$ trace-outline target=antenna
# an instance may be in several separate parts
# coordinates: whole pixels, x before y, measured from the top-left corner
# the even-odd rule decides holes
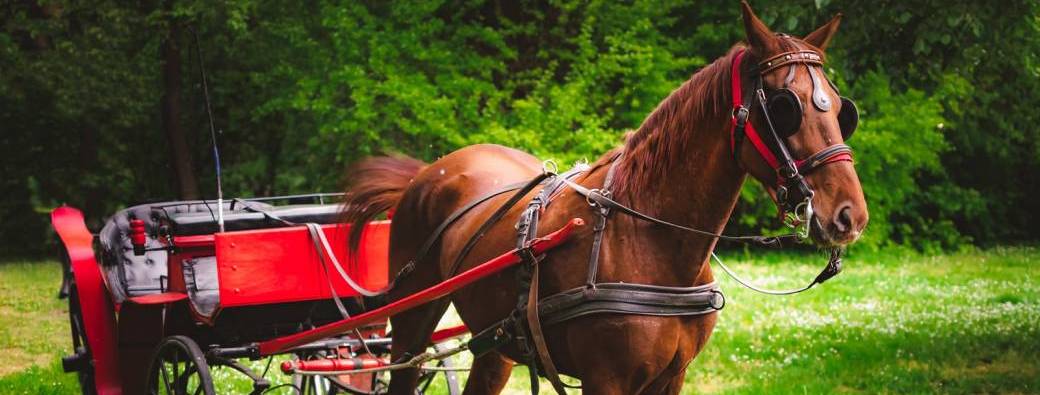
[[[195,48],[200,72],[205,104],[207,113],[215,163],[217,187],[217,201],[218,205],[217,220],[220,232],[225,232],[223,210],[223,198],[221,174],[221,162],[220,158],[217,137],[217,133],[214,124],[210,100],[208,92],[208,84],[199,39],[197,32],[192,26],[188,26],[194,39]]]

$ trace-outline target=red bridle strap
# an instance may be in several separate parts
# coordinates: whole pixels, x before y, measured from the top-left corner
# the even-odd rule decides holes
[[[736,147],[735,140],[738,127],[738,122],[736,114],[740,111],[750,111],[750,109],[744,106],[742,94],[742,82],[740,68],[746,50],[742,49],[735,57],[731,67],[731,81],[733,104],[733,108],[731,122],[731,151],[735,151]],[[778,170],[780,166],[779,162],[773,153],[763,141],[748,118],[745,122],[744,133],[747,138],[770,167]],[[739,153],[733,152],[734,156],[739,156]]]
[[[816,153],[805,159],[795,161],[795,163],[799,173],[805,175],[817,168],[827,164],[841,161],[854,162],[851,148],[844,144],[837,144],[826,148]]]

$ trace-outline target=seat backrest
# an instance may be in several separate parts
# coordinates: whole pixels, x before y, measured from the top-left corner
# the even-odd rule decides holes
[[[167,274],[167,252],[161,249],[162,245],[153,237],[156,233],[156,223],[151,220],[151,205],[146,204],[131,207],[118,212],[107,220],[99,235],[102,271],[108,289],[117,304],[130,297],[163,292],[163,282]],[[146,241],[145,246],[147,251],[141,256],[135,256],[129,234],[129,222],[131,217],[145,221]]]
[[[133,206],[120,211],[109,218],[99,234],[102,271],[107,286],[116,303],[121,303],[129,297],[160,293],[165,291],[168,272],[168,254],[156,237],[165,223],[164,217],[170,213],[179,213],[188,214],[197,213],[209,216],[216,211],[216,202],[196,200],[152,203]],[[130,228],[129,222],[131,218],[143,220],[145,227],[145,254],[140,256],[134,254],[129,232]],[[225,202],[225,209],[232,214],[231,202]],[[253,202],[254,206],[270,208],[268,204]]]

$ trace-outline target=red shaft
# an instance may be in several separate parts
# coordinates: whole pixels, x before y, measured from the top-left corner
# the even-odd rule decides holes
[[[456,326],[442,329],[436,331],[432,334],[430,339],[431,343],[437,343],[453,338],[461,336],[469,332],[469,329],[463,324]]]
[[[309,330],[259,343],[259,352],[261,356],[266,356],[281,353],[295,347],[344,333],[362,326],[383,321],[396,314],[445,296],[474,282],[519,263],[521,259],[516,250],[512,250],[480,265],[436,285],[377,309],[349,318],[331,323]],[[533,241],[531,247],[535,255],[540,255],[566,241],[575,227],[584,225],[584,220],[575,217],[559,230]]]
[[[328,359],[306,360],[294,360],[286,361],[281,364],[281,370],[286,374],[293,374],[296,370],[311,371],[320,371],[324,372],[335,371],[346,371],[375,368],[389,365],[388,360],[365,356],[355,358],[344,358]]]

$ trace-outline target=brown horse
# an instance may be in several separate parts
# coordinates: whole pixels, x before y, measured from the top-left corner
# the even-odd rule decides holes
[[[772,33],[744,2],[743,15],[747,41],[695,74],[662,102],[624,143],[614,179],[613,198],[639,211],[675,223],[721,233],[735,205],[746,174],[751,174],[775,196],[778,175],[751,143],[741,145],[739,152],[731,153],[731,66],[738,53],[746,53],[741,74],[750,87],[756,62],[793,50],[823,51],[838,27],[840,15],[803,39]],[[385,211],[394,211],[390,245],[390,274],[396,273],[415,257],[422,243],[449,215],[479,197],[506,184],[527,181],[543,171],[541,160],[526,153],[497,145],[479,145],[462,148],[430,164],[399,156],[365,160],[354,169],[354,183],[348,190],[349,220],[360,224]],[[717,317],[713,314],[672,317],[618,314],[593,314],[545,327],[549,353],[560,373],[581,379],[583,392],[595,394],[676,394],[681,388],[686,367],[707,343]],[[688,234],[623,215],[612,215],[605,229],[598,277],[604,281],[689,287],[714,281],[708,260],[717,239]],[[811,229],[811,237],[819,246],[843,246],[856,240],[867,222],[867,208],[852,161],[834,161],[805,176],[815,193],[811,198],[817,219]],[[455,257],[488,216],[507,199],[508,193],[480,204],[448,229],[410,275],[399,281],[388,295],[393,301],[444,280]],[[515,273],[508,271],[480,281],[450,296],[466,326],[477,332],[506,317],[516,306],[518,294]],[[551,252],[542,264],[539,295],[549,295],[584,284],[593,230],[586,226],[569,242]],[[823,112],[807,104],[798,131],[783,139],[793,158],[804,158],[843,141],[836,111]],[[443,300],[392,317],[394,358],[421,353],[449,301]],[[477,357],[465,389],[467,393],[499,393],[520,353],[514,345]],[[466,257],[460,269],[465,270],[515,247],[515,222],[526,204],[520,203],[498,222]],[[542,233],[560,228],[567,221],[578,216],[593,224],[595,216],[585,198],[566,188],[541,216]],[[789,87],[803,102],[810,103],[815,86],[806,67],[770,70],[760,76],[766,88]],[[618,150],[606,154],[574,181],[589,188],[601,187]],[[418,374],[414,369],[393,372],[390,393],[412,393]],[[766,131],[761,110],[752,107],[751,124]],[[828,84],[825,93],[837,104],[837,92]]]

